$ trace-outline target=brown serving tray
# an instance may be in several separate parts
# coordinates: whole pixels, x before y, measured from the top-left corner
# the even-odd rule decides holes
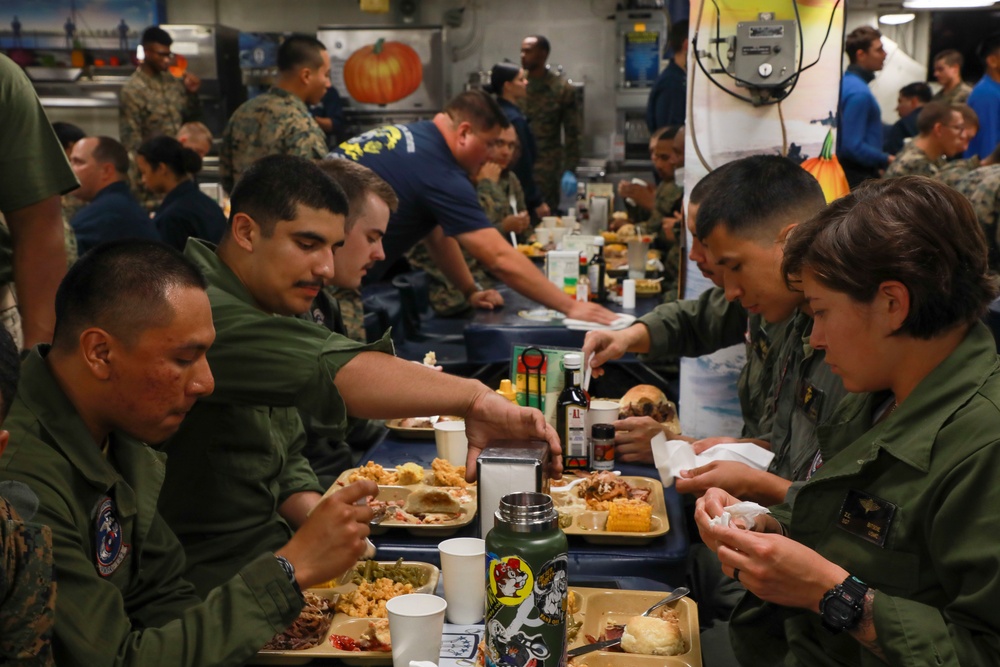
[[[349,665],[392,665],[391,652],[367,651],[355,652],[336,649],[330,644],[329,637],[334,634],[345,635],[358,640],[368,627],[368,619],[352,617],[346,614],[338,612],[334,616],[324,641],[311,649],[280,651],[259,651],[249,664],[268,665],[304,665],[317,658],[339,658]],[[440,571],[433,564],[405,561],[404,565],[415,565],[425,569],[429,575],[427,583],[413,592],[433,594],[437,587]],[[341,593],[350,592],[357,589],[357,584],[350,583],[337,586],[333,588],[318,588],[309,590],[320,597],[333,600]],[[395,561],[378,561],[383,565],[394,565]]]
[[[435,487],[425,482],[433,477],[434,471],[429,468],[424,468],[425,481],[412,485],[379,485],[379,499],[388,501],[404,499],[415,490],[427,488],[454,489],[467,492],[469,498],[460,503],[462,512],[456,519],[437,524],[413,524],[391,518],[384,519],[380,524],[371,527],[372,535],[381,535],[392,529],[405,529],[415,536],[450,536],[473,521],[477,511],[477,487],[473,485],[461,489],[457,487]],[[353,468],[343,472],[324,495],[328,495],[348,484],[348,478],[359,468]],[[388,469],[394,469],[393,465]]]
[[[649,501],[653,508],[651,525],[651,530],[647,532],[628,532],[608,531],[604,529],[608,512],[604,511],[583,510],[574,516],[572,524],[562,530],[568,535],[580,536],[588,542],[599,544],[644,544],[667,533],[670,528],[665,505],[662,483],[658,480],[652,478],[636,476],[623,476],[620,478],[635,488],[651,489]],[[558,492],[551,495],[557,508],[565,504],[560,504],[560,496]],[[576,490],[569,490],[570,495]]]
[[[633,591],[613,589],[581,588],[570,588],[581,596],[581,610],[576,616],[583,624],[576,638],[568,645],[569,649],[587,645],[587,633],[598,639],[608,623],[623,624],[669,594],[661,591]],[[654,656],[605,651],[597,651],[572,658],[569,664],[576,667],[702,667],[697,604],[687,596],[671,604],[680,616],[680,627],[687,649],[685,653],[675,656]]]

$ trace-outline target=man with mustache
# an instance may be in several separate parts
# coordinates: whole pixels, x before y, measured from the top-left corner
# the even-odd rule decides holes
[[[205,272],[217,340],[207,355],[215,377],[215,392],[194,406],[178,433],[162,446],[169,456],[160,504],[161,512],[187,550],[186,576],[203,596],[263,552],[283,544],[303,525],[324,491],[303,452],[305,437],[300,411],[328,426],[345,430],[347,416],[372,419],[443,414],[465,416],[471,462],[490,440],[546,439],[558,453],[558,438],[539,411],[516,407],[479,382],[450,376],[394,357],[388,337],[364,346],[295,316],[308,311],[324,284],[335,277],[334,249],[344,244],[348,199],[341,188],[315,164],[304,158],[276,155],[263,158],[250,167],[233,189],[229,226],[218,248],[191,239],[184,254]]]

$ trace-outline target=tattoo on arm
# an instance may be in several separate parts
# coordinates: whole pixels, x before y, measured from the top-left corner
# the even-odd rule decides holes
[[[875,589],[869,588],[864,599],[864,606],[861,618],[857,626],[851,632],[855,639],[864,647],[885,663],[887,662],[886,658],[878,640],[874,622],[873,606]]]

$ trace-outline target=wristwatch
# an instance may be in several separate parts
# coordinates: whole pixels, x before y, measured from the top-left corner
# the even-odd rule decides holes
[[[300,595],[303,593],[296,579],[295,568],[285,557],[276,555],[275,558],[285,573],[296,592]]]
[[[863,613],[865,595],[870,587],[855,576],[850,575],[844,581],[825,593],[820,603],[819,607],[823,626],[832,633],[836,634],[845,630],[852,630],[858,625]]]

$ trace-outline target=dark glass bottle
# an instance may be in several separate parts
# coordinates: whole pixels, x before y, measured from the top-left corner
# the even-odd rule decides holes
[[[586,431],[586,412],[589,406],[589,396],[581,387],[581,354],[568,354],[563,357],[564,372],[564,387],[559,396],[557,406],[557,432],[560,438],[563,451],[563,466],[565,470],[581,469],[590,470],[590,456],[588,435]]]
[[[595,240],[597,246],[596,251],[588,266],[588,275],[590,286],[590,300],[595,302],[602,303],[607,300],[607,296],[605,282],[606,264],[603,251],[604,242],[603,238],[597,237]]]
[[[512,664],[533,664],[539,667],[562,667],[566,665],[566,608],[568,589],[568,547],[566,535],[558,528],[558,515],[549,496],[534,491],[504,495],[495,514],[495,524],[485,538],[487,567],[485,658],[486,667],[501,667]]]

